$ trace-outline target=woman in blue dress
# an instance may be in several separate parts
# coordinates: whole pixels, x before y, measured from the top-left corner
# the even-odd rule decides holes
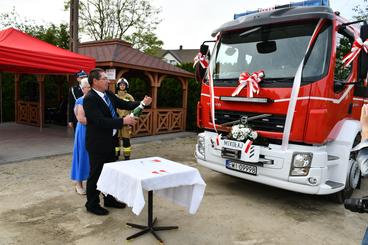
[[[74,110],[74,112],[78,121],[75,132],[74,146],[73,151],[73,155],[71,169],[71,179],[76,182],[75,190],[78,194],[85,195],[86,191],[83,185],[83,181],[88,179],[90,169],[88,153],[85,146],[86,126],[87,122],[84,111],[83,106],[83,101],[84,97],[90,89],[90,86],[87,78],[83,78],[80,85],[82,89],[84,95],[76,100]]]

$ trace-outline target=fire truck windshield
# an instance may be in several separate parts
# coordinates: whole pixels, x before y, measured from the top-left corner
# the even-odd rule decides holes
[[[250,73],[263,69],[265,71],[266,79],[274,82],[281,81],[291,84],[298,67],[304,56],[312,34],[317,24],[317,20],[316,21],[303,22],[283,24],[275,24],[267,26],[255,27],[244,30],[222,34],[221,38],[214,51],[215,62],[211,62],[213,73],[213,78],[216,85],[221,86],[226,79],[227,86],[232,79],[235,87],[238,78],[241,73],[246,71]],[[304,67],[303,74],[303,82],[307,81],[311,82],[316,80],[327,74],[329,63],[331,36],[331,24],[324,26],[317,39]]]

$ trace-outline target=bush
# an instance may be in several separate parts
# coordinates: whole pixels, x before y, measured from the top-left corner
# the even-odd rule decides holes
[[[197,104],[200,98],[201,87],[201,83],[199,83],[193,78],[189,79],[188,80],[188,88],[187,109],[187,117],[186,130],[191,131],[197,131],[198,129],[197,124],[196,126],[197,110]],[[185,63],[187,64],[178,65],[178,67],[189,72],[194,73],[193,63]]]

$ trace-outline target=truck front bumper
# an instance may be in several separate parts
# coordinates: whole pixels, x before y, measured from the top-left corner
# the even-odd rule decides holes
[[[327,154],[325,147],[298,145],[290,145],[286,151],[281,150],[281,146],[277,145],[271,145],[268,147],[262,147],[260,154],[263,158],[272,160],[272,164],[243,163],[257,166],[257,176],[227,168],[226,163],[227,159],[223,158],[220,150],[213,146],[213,140],[210,139],[216,136],[211,132],[206,132],[201,134],[204,141],[205,148],[204,152],[200,150],[197,143],[195,155],[198,163],[208,168],[218,172],[244,179],[280,188],[301,193],[323,195],[336,193],[344,188],[343,184],[328,181]],[[308,173],[306,176],[290,176],[290,168],[294,152],[309,152],[313,153],[313,161]]]

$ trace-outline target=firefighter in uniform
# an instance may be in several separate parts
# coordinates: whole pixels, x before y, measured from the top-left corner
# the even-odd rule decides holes
[[[118,144],[116,147],[116,153],[118,157],[121,150],[122,152],[125,160],[130,160],[131,150],[132,152],[131,147],[130,140],[132,132],[132,129],[130,125],[124,125],[118,132]],[[126,89],[129,89],[129,85],[128,81],[124,78],[120,78],[117,83],[116,86],[117,92],[116,96],[120,98],[121,99],[128,101],[134,101],[134,100],[133,96],[128,93]],[[122,118],[131,113],[131,111],[117,109],[118,115]]]

